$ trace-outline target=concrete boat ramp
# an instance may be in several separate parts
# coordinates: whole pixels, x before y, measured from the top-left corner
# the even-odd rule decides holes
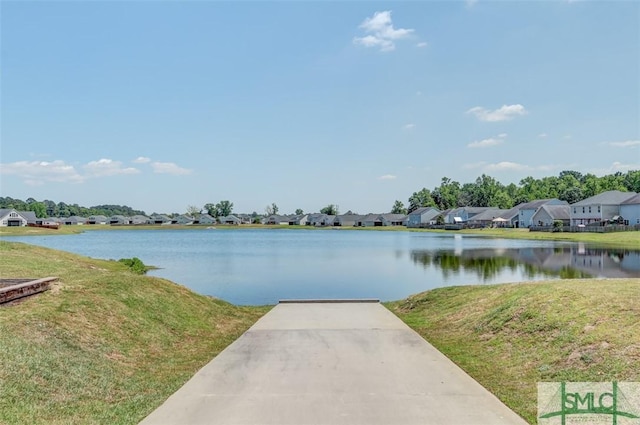
[[[244,334],[209,363],[161,406],[140,423],[145,425],[168,424],[210,424],[337,425],[376,424],[401,425],[415,424],[478,425],[527,424],[522,419],[378,302],[281,302]]]

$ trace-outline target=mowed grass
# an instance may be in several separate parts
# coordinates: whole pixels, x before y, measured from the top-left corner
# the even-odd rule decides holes
[[[0,424],[136,424],[169,397],[198,370],[239,336],[267,311],[270,307],[240,307],[194,293],[184,287],[162,279],[136,275],[120,262],[96,260],[58,251],[0,240],[0,278],[35,278],[56,276],[60,278],[51,290],[10,306],[0,306]]]
[[[432,290],[387,305],[391,310],[432,344],[529,422],[536,423],[537,405],[537,381],[640,381],[640,279],[583,279],[500,285],[452,287]]]

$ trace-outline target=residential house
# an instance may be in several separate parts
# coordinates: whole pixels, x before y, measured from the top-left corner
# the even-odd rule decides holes
[[[221,224],[232,225],[239,225],[243,222],[242,221],[241,219],[234,215],[229,215],[225,217],[219,217],[218,219]]]
[[[241,220],[241,224],[252,224],[254,216],[253,218],[251,215],[247,214],[240,214],[236,216]]]
[[[356,226],[358,222],[363,216],[358,214],[354,214],[350,212],[340,215],[336,215],[333,222],[333,226],[346,227],[352,227]]]
[[[404,214],[397,214],[388,213],[380,215],[380,219],[382,220],[383,226],[406,226],[408,216]]]
[[[533,226],[553,226],[555,221],[559,220],[563,222],[563,226],[570,226],[570,205],[542,205],[534,214],[532,217]]]
[[[640,194],[638,194],[625,201],[620,205],[620,216],[630,225],[640,225]]]
[[[510,228],[514,228],[519,227],[519,216],[520,206],[524,204],[519,204],[519,205],[507,210],[499,215],[499,216],[492,221],[496,227]]]
[[[494,220],[499,217],[507,211],[506,209],[492,208],[491,207],[477,214],[475,214],[468,220],[466,224],[470,226],[479,227],[490,227],[494,225]]]
[[[357,221],[357,226],[362,227],[370,227],[393,226],[399,226],[406,225],[407,220],[407,216],[403,214],[394,214],[388,213],[386,214],[369,214],[362,216],[358,222]]]
[[[66,225],[82,225],[86,224],[86,220],[84,217],[76,216],[72,216],[63,219],[63,223]]]
[[[173,224],[186,225],[190,225],[194,224],[194,218],[190,216],[183,214],[182,215],[178,215],[178,216],[173,218],[171,222]]]
[[[519,218],[519,227],[523,228],[527,228],[533,225],[532,218],[536,211],[543,205],[568,205],[567,201],[562,201],[558,199],[553,198],[549,199],[536,200],[522,204],[520,205]]]
[[[130,218],[123,215],[114,215],[109,218],[109,223],[112,225],[125,225],[130,224]]]
[[[0,227],[22,227],[26,226],[32,222],[35,224],[36,220],[35,213],[31,211],[18,211],[14,209],[0,209]]]
[[[335,216],[325,214],[321,213],[313,213],[308,215],[307,221],[306,225],[310,226],[321,227],[328,226],[332,226],[335,218]]]
[[[621,216],[620,212],[621,204],[635,196],[636,192],[607,191],[575,203],[571,204],[570,219],[572,226],[576,226],[594,224],[613,219],[616,216]]]
[[[303,214],[301,215],[294,215],[289,218],[289,225],[306,225],[308,220],[308,214]]]
[[[407,227],[414,228],[432,224],[436,224],[436,220],[437,216],[441,213],[438,209],[431,207],[422,207],[415,210],[408,214],[407,219]]]
[[[146,216],[142,215],[135,215],[131,217],[130,216],[129,224],[138,225],[151,224],[152,222],[150,218]]]
[[[450,210],[444,218],[445,224],[462,224],[467,222],[476,215],[489,209],[489,207],[470,207],[461,207]]]
[[[106,216],[102,215],[92,215],[87,218],[86,224],[95,225],[105,225],[109,223],[109,219]]]
[[[216,219],[210,215],[205,213],[206,214],[200,214],[197,219],[197,220],[194,221],[194,224],[200,224],[205,225],[216,224]]]
[[[161,225],[171,224],[172,220],[172,219],[165,215],[159,214],[155,214],[150,217],[150,220],[152,224]]]
[[[265,224],[272,225],[288,225],[289,223],[289,217],[283,215],[273,214],[269,216],[265,219]]]

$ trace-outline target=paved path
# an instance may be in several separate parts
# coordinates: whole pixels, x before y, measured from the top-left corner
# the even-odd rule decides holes
[[[379,303],[278,304],[248,331],[196,374],[193,378],[143,421],[144,425],[169,424],[208,424],[339,425],[374,424],[404,425],[415,424],[478,425],[527,424],[523,420]]]

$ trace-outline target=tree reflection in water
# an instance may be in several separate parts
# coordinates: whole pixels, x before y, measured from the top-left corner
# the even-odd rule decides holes
[[[422,265],[426,268],[434,267],[440,270],[445,278],[463,273],[474,273],[483,281],[489,280],[506,271],[514,273],[519,271],[525,278],[533,278],[542,276],[557,277],[565,279],[596,277],[640,277],[640,251],[591,247],[578,244],[574,246],[537,247],[502,249],[473,249],[461,251],[447,250],[413,250],[410,255],[414,263]]]

